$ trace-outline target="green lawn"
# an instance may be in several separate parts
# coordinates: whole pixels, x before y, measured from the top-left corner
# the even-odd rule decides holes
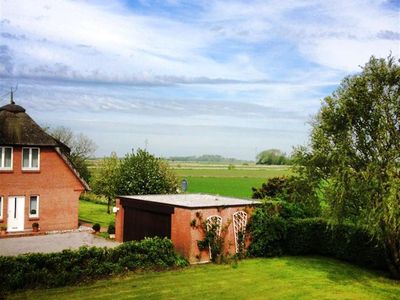
[[[251,259],[240,262],[236,267],[232,265],[215,265],[211,264],[194,266],[181,270],[158,272],[152,272],[132,273],[126,276],[98,281],[94,283],[55,289],[41,290],[32,290],[12,295],[9,299],[146,299],[361,299],[400,299],[400,283],[388,279],[379,274],[331,259],[325,258],[285,257],[268,259]]]
[[[107,206],[102,204],[98,204],[86,201],[81,200],[79,204],[79,220],[90,223],[95,224],[93,223],[98,223],[103,227],[108,227],[109,223],[113,221],[114,221],[114,215],[112,212],[111,214],[107,214]]]

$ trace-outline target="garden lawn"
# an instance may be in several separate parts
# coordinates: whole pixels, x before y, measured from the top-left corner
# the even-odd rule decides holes
[[[386,278],[379,274],[328,258],[284,257],[267,259],[250,259],[242,261],[237,265],[217,265],[211,264],[194,266],[181,270],[158,272],[152,272],[132,273],[126,276],[99,281],[95,283],[56,289],[42,290],[32,290],[11,295],[9,299],[155,299],[364,299],[400,299],[400,283]]]
[[[113,213],[109,214],[107,212],[107,205],[101,204],[97,204],[92,202],[80,200],[79,203],[79,220],[85,222],[91,223],[93,224],[98,223],[103,227],[108,227],[109,224],[114,221],[114,215]]]

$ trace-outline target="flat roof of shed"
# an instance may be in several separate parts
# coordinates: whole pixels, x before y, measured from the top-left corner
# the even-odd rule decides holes
[[[221,196],[205,194],[158,194],[156,195],[140,195],[122,196],[118,196],[119,198],[136,200],[157,203],[180,207],[195,208],[220,207],[221,206],[237,206],[254,205],[262,202],[255,200],[248,200],[236,198]]]

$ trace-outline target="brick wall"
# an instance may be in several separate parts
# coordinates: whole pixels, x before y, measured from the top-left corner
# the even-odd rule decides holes
[[[13,147],[13,171],[0,171],[0,194],[3,198],[3,219],[0,225],[7,225],[8,196],[25,196],[25,213],[24,224],[25,230],[30,230],[33,222],[39,222],[41,230],[45,231],[54,230],[59,230],[76,229],[78,225],[78,217],[79,195],[84,189],[81,183],[61,158],[54,148],[41,148],[40,153],[40,171],[22,171],[21,165],[22,161],[21,155],[22,147]],[[39,219],[29,219],[29,198],[32,194],[40,196],[39,209]]]

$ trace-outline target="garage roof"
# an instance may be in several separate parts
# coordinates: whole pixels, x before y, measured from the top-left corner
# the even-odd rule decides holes
[[[195,208],[199,208],[227,206],[236,206],[253,205],[261,203],[260,201],[252,200],[248,200],[236,198],[220,196],[205,194],[164,194],[160,195],[145,195],[123,196],[118,196],[119,198],[136,200],[157,203],[180,207]]]

